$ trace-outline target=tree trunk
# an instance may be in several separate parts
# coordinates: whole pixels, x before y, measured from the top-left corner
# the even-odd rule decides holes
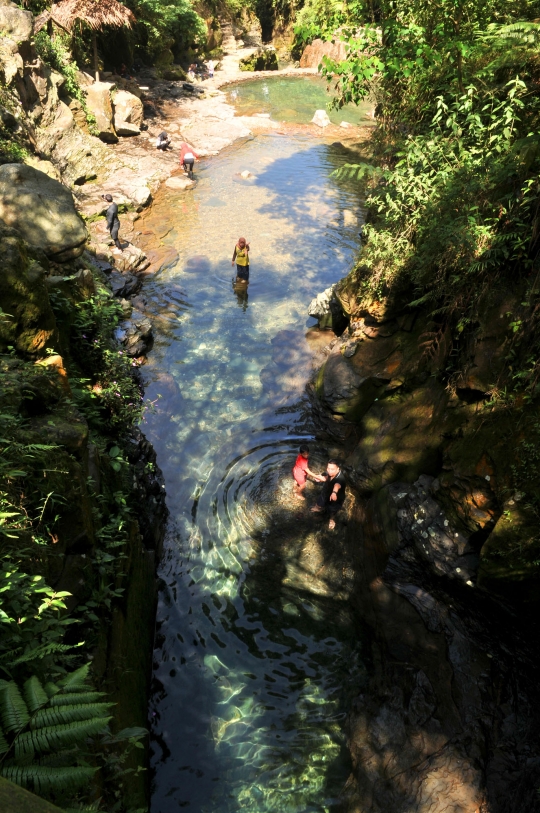
[[[92,39],[94,62],[94,67],[96,83],[100,81],[99,70],[98,54],[97,47],[97,36],[95,30],[92,33]]]

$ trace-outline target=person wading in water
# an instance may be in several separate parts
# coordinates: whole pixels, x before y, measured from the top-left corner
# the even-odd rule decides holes
[[[323,475],[326,481],[322,489],[316,505],[310,510],[314,512],[324,512],[330,515],[329,526],[330,531],[335,528],[335,516],[342,506],[346,495],[346,488],[345,479],[337,460],[331,459],[328,463],[325,475]]]
[[[249,245],[244,237],[240,237],[234,249],[231,264],[234,266],[236,260],[237,272],[236,283],[244,283],[247,285],[249,282]]]
[[[308,466],[309,450],[308,446],[301,446],[299,454],[296,459],[292,472],[294,481],[293,490],[294,496],[299,499],[305,500],[303,493],[306,487],[308,476],[317,482],[325,482],[325,476],[318,475],[310,470]]]
[[[199,157],[187,142],[182,142],[180,148],[180,162],[185,172],[192,177],[194,164],[197,159],[198,162]]]
[[[118,238],[120,223],[118,216],[118,205],[114,202],[112,197],[109,193],[105,195],[102,195],[102,199],[110,204],[106,211],[105,215],[108,229],[116,247],[121,251],[124,251]]]

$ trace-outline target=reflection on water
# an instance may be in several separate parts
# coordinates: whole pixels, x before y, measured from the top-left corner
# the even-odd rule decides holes
[[[292,137],[269,136],[251,140],[199,166],[197,187],[185,194],[166,189],[142,223],[143,236],[162,235],[164,252],[179,259],[145,286],[145,298],[157,332],[153,353],[145,370],[148,397],[159,399],[144,428],[155,445],[166,482],[172,526],[162,566],[153,698],[153,813],[171,813],[184,806],[201,813],[288,811],[327,811],[334,807],[349,768],[342,738],[343,687],[362,678],[364,668],[341,586],[341,561],[338,570],[325,567],[328,533],[292,495],[291,469],[300,442],[313,434],[305,410],[304,386],[330,337],[306,328],[306,307],[312,297],[347,272],[358,244],[359,202],[355,189],[329,176],[344,158],[339,148]],[[240,233],[251,243],[250,291],[232,283],[231,253]],[[311,464],[321,469],[325,464],[324,450],[315,448]],[[239,174],[247,168],[254,176],[245,182]],[[316,486],[308,487],[308,501],[315,497]]]
[[[275,121],[305,124],[311,121],[317,109],[327,110],[332,123],[339,124],[343,121],[353,124],[372,124],[373,120],[368,118],[367,114],[374,105],[368,101],[359,106],[349,104],[338,110],[327,106],[332,97],[326,90],[326,82],[320,77],[314,76],[273,78],[270,82],[266,79],[255,79],[232,84],[225,88],[230,100],[235,106],[238,115],[268,114]]]

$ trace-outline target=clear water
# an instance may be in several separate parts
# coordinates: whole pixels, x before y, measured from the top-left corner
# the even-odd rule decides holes
[[[284,77],[268,79],[255,79],[231,84],[225,88],[230,101],[234,103],[238,115],[253,115],[257,113],[267,113],[274,121],[304,124],[310,123],[317,108],[326,110],[332,123],[339,124],[343,121],[358,125],[373,124],[373,120],[367,117],[367,113],[374,107],[370,101],[358,106],[350,104],[338,110],[328,106],[332,98],[326,90],[327,84],[322,78],[314,76],[303,77]]]
[[[159,235],[169,266],[146,284],[144,295],[156,328],[156,342],[145,372],[148,397],[156,402],[143,427],[155,446],[165,478],[172,523],[160,572],[161,582],[151,715],[153,724],[153,813],[171,813],[185,807],[197,813],[334,811],[350,768],[342,732],[346,687],[361,682],[364,670],[361,646],[343,594],[336,595],[330,580],[318,566],[333,538],[308,510],[317,488],[308,489],[308,505],[292,499],[291,469],[300,441],[312,437],[304,386],[321,359],[320,348],[333,337],[310,328],[305,314],[311,298],[347,272],[357,250],[360,215],[358,190],[329,176],[344,158],[338,147],[297,137],[273,135],[247,141],[197,166],[197,186],[186,194],[164,189],[140,228],[149,244]],[[232,288],[231,254],[240,233],[251,243],[251,280],[247,294]],[[321,469],[326,463],[326,451],[314,443],[312,466]],[[245,168],[254,174],[247,182],[239,177]]]

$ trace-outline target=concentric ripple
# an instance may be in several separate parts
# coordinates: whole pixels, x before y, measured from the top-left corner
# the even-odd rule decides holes
[[[153,791],[152,813],[173,813],[186,806],[195,813],[264,813],[334,810],[350,769],[343,739],[344,696],[351,681],[357,686],[364,673],[360,644],[347,610],[342,561],[332,561],[332,538],[308,509],[316,495],[316,485],[309,485],[307,505],[293,498],[291,470],[300,443],[311,438],[313,468],[323,469],[328,451],[314,443],[304,387],[323,357],[317,354],[330,338],[306,328],[305,315],[310,298],[347,272],[358,242],[359,202],[355,187],[337,182],[330,174],[340,161],[340,147],[275,135],[248,142],[198,168],[198,184],[188,196],[166,191],[141,226],[163,236],[164,249],[177,252],[179,260],[145,287],[146,306],[156,327],[154,351],[144,371],[152,408],[143,428],[155,446],[166,483],[171,524],[161,568],[152,710]],[[240,232],[250,239],[253,255],[248,299],[232,289],[230,256]],[[255,177],[246,185],[239,182],[240,171],[248,168]]]

